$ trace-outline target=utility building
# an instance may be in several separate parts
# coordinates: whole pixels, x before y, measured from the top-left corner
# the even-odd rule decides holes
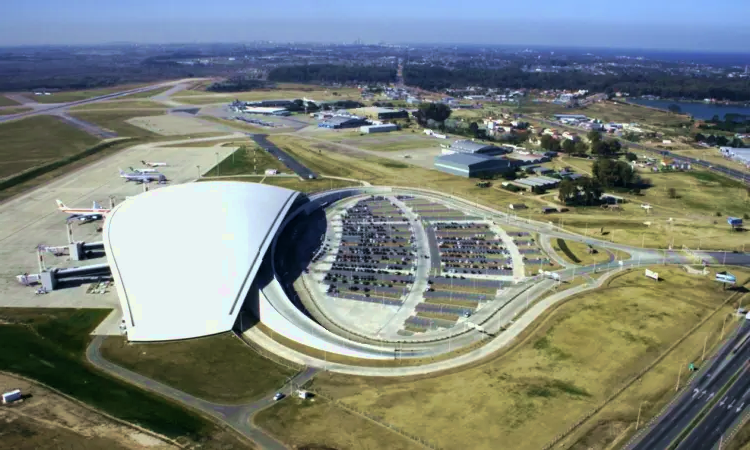
[[[448,154],[440,155],[435,158],[434,166],[438,170],[455,175],[466,177],[474,177],[491,176],[497,174],[504,173],[512,170],[512,165],[507,159],[501,158],[495,158],[479,154],[459,153]]]
[[[395,131],[399,128],[394,124],[382,124],[380,125],[374,125],[364,126],[360,127],[360,132],[368,134],[375,133],[388,132]]]

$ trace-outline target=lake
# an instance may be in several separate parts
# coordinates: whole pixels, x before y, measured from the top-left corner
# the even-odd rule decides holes
[[[653,100],[638,98],[627,99],[630,102],[638,104],[667,110],[670,105],[676,104],[680,107],[683,113],[689,114],[697,119],[711,119],[714,115],[718,115],[723,119],[725,114],[729,113],[744,114],[750,116],[750,107],[714,105],[698,102],[687,102],[664,100]]]

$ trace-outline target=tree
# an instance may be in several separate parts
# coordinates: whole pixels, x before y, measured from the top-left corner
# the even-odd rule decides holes
[[[694,140],[697,142],[703,142],[705,139],[706,141],[706,136],[701,133],[697,133],[694,137]]]
[[[564,179],[566,180],[562,180],[559,186],[558,200],[566,204],[572,202],[577,193],[577,187],[575,182],[568,179]]]
[[[428,120],[434,120],[435,122],[442,123],[450,117],[452,111],[449,106],[442,103],[423,103],[419,105],[416,117],[426,122]]]
[[[631,162],[636,161],[637,161],[638,158],[636,154],[631,152],[627,152],[625,155],[626,160]]]
[[[601,135],[599,131],[595,130],[592,130],[587,133],[587,138],[592,144],[601,140]]]
[[[553,151],[558,152],[561,150],[561,146],[560,142],[556,139],[549,135],[543,135],[540,139],[540,147],[548,151]]]
[[[682,111],[681,107],[679,105],[675,104],[671,104],[668,106],[668,110],[672,113],[676,114],[680,114]]]
[[[627,132],[623,134],[623,139],[624,139],[631,142],[636,142],[640,141],[640,134],[633,132]]]
[[[745,147],[745,145],[742,139],[736,137],[735,136],[729,144],[729,146],[736,148],[741,148]]]
[[[719,146],[727,146],[729,143],[729,139],[725,136],[721,135],[723,136],[720,136],[716,137],[716,145]]]
[[[582,141],[579,141],[575,143],[575,154],[579,154],[582,155],[586,153],[589,149],[589,147],[586,143]]]
[[[562,151],[567,154],[572,154],[576,153],[576,144],[573,140],[567,139],[563,141],[562,147]]]
[[[477,123],[475,122],[471,122],[469,126],[469,133],[476,138],[480,137],[479,136],[479,127]]]
[[[595,161],[592,167],[593,178],[605,188],[619,187],[624,188],[630,187],[639,181],[630,164],[624,161],[617,161],[605,158],[600,158]]]
[[[670,199],[674,199],[678,198],[677,190],[674,188],[669,188],[668,191],[668,196]]]

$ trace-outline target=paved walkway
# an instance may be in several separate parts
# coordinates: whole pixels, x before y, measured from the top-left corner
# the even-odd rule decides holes
[[[261,410],[270,406],[275,403],[272,398],[275,391],[252,403],[240,405],[224,405],[211,402],[198,398],[154,380],[121,367],[103,358],[99,350],[105,337],[96,336],[85,352],[87,360],[97,368],[113,376],[146,390],[154,392],[211,417],[229,426],[264,449],[271,450],[287,450],[286,446],[251,423],[252,416]],[[314,377],[318,370],[314,368],[307,368],[294,377],[280,390],[291,389],[292,385],[297,386],[302,385]]]
[[[525,273],[523,257],[520,252],[517,246],[513,240],[504,229],[499,226],[492,224],[491,228],[499,237],[510,254],[512,260],[513,272],[513,279],[518,282],[524,279]]]

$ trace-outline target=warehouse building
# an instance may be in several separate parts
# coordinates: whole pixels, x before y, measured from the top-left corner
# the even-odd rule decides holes
[[[446,154],[435,157],[434,166],[437,170],[455,175],[466,177],[475,177],[490,176],[507,172],[512,170],[512,165],[507,159],[501,158],[495,158],[480,154],[457,153]]]
[[[369,125],[360,127],[360,132],[367,134],[389,132],[398,130],[398,126],[394,124],[380,124],[378,125]]]
[[[322,128],[338,129],[345,128],[353,128],[365,125],[368,123],[365,119],[355,116],[334,116],[319,123],[318,126]]]
[[[747,165],[750,165],[750,148],[742,148],[724,147],[720,147],[720,150],[723,156],[734,160]]]
[[[285,108],[290,106],[295,102],[292,100],[277,99],[275,100],[264,100],[256,101],[244,102],[246,106],[269,107],[280,107]]]
[[[247,107],[242,110],[242,112],[250,114],[269,115],[283,116],[287,116],[291,114],[288,110],[284,108],[272,107]]]
[[[512,151],[511,149],[473,141],[471,140],[459,140],[452,143],[449,147],[443,146],[443,150],[442,153],[446,155],[458,153],[473,154],[496,155],[508,154]]]

